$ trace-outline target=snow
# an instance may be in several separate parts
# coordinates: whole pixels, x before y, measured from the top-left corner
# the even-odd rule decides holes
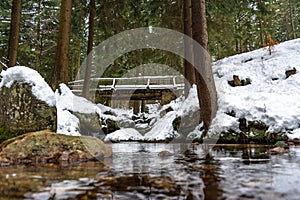
[[[288,134],[289,139],[300,138],[300,128],[293,130],[291,134]]]
[[[60,84],[59,86],[59,90],[56,91],[57,104],[60,108],[69,110],[74,112],[85,113],[85,114],[101,112],[97,106],[93,103],[85,98],[74,95],[70,89],[64,84]]]
[[[55,106],[55,98],[54,93],[50,87],[38,72],[30,68],[22,66],[15,66],[2,71],[0,75],[1,79],[0,85],[0,89],[3,87],[11,87],[11,85],[15,82],[27,83],[31,85],[32,87],[32,93],[39,99],[45,102],[50,106]]]
[[[76,116],[71,113],[74,112],[82,113],[86,114],[95,113],[100,114],[101,112],[99,108],[93,103],[82,97],[77,96],[73,94],[71,90],[64,84],[60,84],[59,86],[59,90],[56,90],[55,95],[56,99],[57,115],[57,133],[61,133],[63,134],[76,136],[80,136],[81,134],[79,131],[79,120]]]
[[[300,39],[296,39],[276,45],[272,55],[264,48],[222,59],[213,63],[213,70],[218,96],[218,109],[216,117],[213,119],[211,127],[209,131],[209,135],[218,134],[230,129],[239,132],[239,118],[245,118],[249,121],[259,120],[265,123],[269,127],[268,132],[286,132],[290,138],[300,138],[300,49]],[[95,113],[101,116],[102,120],[112,119],[119,124],[126,122],[133,123],[133,114],[132,109],[118,108],[112,108],[99,104],[95,104],[81,97],[75,96],[66,85],[61,84],[59,89],[54,93],[41,76],[35,71],[29,68],[21,66],[17,66],[1,71],[1,77],[0,88],[5,86],[10,87],[14,81],[25,82],[31,84],[34,95],[51,105],[57,106],[57,132],[70,135],[80,135],[79,128],[79,119],[71,113],[73,112],[86,113]],[[193,86],[187,98],[179,97],[167,105],[161,107],[157,104],[147,105],[150,112],[142,114],[151,122],[147,123],[135,121],[133,127],[128,128],[124,127],[106,136],[105,140],[144,140],[148,141],[159,140],[163,140],[178,136],[178,133],[173,129],[172,122],[178,117],[187,116],[191,111],[195,112],[199,111],[199,106],[196,87]],[[251,79],[251,84],[246,86],[232,87],[227,83],[233,79],[233,75],[238,75],[240,79]],[[295,74],[286,79],[285,71],[295,67],[299,71]],[[190,137],[201,135],[201,130],[202,123],[189,134]],[[172,111],[166,112],[169,107]],[[231,116],[227,113],[235,113]]]
[[[156,122],[151,130],[145,134],[144,138],[145,140],[156,141],[164,140],[168,138],[172,138],[177,136],[179,135],[175,132],[174,132],[172,123],[175,118],[177,117],[177,113],[174,111],[170,111],[172,112],[165,113],[167,114]]]
[[[130,128],[122,128],[112,133],[107,135],[104,140],[105,141],[126,141],[133,140],[137,141],[138,140],[142,140],[143,138],[143,137],[136,129]]]
[[[274,52],[270,56],[267,50],[263,48],[250,52],[226,58],[216,62],[213,65],[213,69],[219,97],[218,107],[218,113],[212,124],[211,133],[216,132],[225,131],[229,129],[238,130],[238,118],[243,117],[250,121],[254,120],[258,120],[263,122],[269,126],[268,132],[284,132],[291,129],[297,129],[300,125],[300,74],[298,73],[286,79],[285,75],[285,71],[294,67],[300,71],[300,39],[296,39],[275,46]],[[252,81],[250,85],[238,87],[231,87],[227,82],[233,79],[233,75],[237,75],[242,79],[248,78]],[[223,114],[234,110],[236,117],[231,117]]]

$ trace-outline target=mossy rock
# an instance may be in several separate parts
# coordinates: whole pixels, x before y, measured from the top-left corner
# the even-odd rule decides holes
[[[181,117],[179,116],[177,117],[173,120],[172,125],[174,130],[177,131],[179,130],[181,121]]]
[[[240,133],[235,132],[235,131],[230,129],[226,132],[222,132],[219,138],[218,137],[218,142],[216,143],[229,144],[235,144],[239,142],[240,138]]]
[[[107,145],[103,142],[95,137],[85,136],[77,137],[79,136],[69,136],[61,134],[54,133],[45,129],[44,131],[34,132],[28,133],[8,140],[4,142],[0,145],[0,163],[18,164],[27,163],[25,164],[48,163],[73,163],[93,160],[100,159],[111,156],[112,152],[111,147]]]
[[[258,130],[267,131],[268,127],[264,122],[260,121],[248,121],[248,128],[252,129],[250,128],[252,128],[256,130]]]
[[[16,137],[25,133],[22,132],[11,132],[8,130],[2,125],[0,125],[0,144],[6,140]]]
[[[0,121],[4,127],[7,132],[14,133],[21,133],[37,131],[47,129],[56,130],[56,118],[57,114],[56,107],[48,105],[47,103],[37,98],[32,92],[32,86],[27,83],[21,83],[15,82],[9,87],[2,87],[0,90]]]
[[[117,122],[111,119],[105,119],[107,120],[103,120],[103,123],[106,125],[102,127],[102,131],[106,134],[108,134],[120,129],[120,128]]]
[[[86,135],[91,135],[91,133],[96,133],[100,132],[101,128],[101,120],[98,114],[96,113],[82,113],[74,112],[71,114],[73,114],[78,118],[80,123],[79,128],[80,132],[85,134]]]

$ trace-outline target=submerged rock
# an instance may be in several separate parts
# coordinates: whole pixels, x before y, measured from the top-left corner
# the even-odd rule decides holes
[[[269,154],[274,155],[278,155],[286,153],[290,152],[289,151],[289,149],[288,148],[280,147],[277,147],[273,148],[269,150]]]
[[[111,147],[107,145],[103,142],[95,137],[85,136],[69,136],[61,134],[54,133],[50,131],[46,130],[45,131],[33,132],[22,135],[11,139],[4,142],[0,145],[0,163],[17,164],[28,163],[26,164],[49,163],[69,163],[82,162],[91,160],[102,159],[106,157],[110,157],[112,153]]]
[[[160,157],[168,157],[173,156],[173,153],[172,153],[168,151],[165,150],[158,153],[159,158]]]

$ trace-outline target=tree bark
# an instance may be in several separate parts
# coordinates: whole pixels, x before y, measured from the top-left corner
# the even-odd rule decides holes
[[[88,45],[87,54],[86,70],[85,74],[83,90],[83,96],[88,99],[90,95],[89,94],[90,83],[90,79],[92,67],[92,52],[93,48],[94,32],[94,27],[95,17],[96,11],[95,0],[90,0],[90,6],[89,25]]]
[[[11,22],[8,50],[8,67],[12,67],[16,65],[17,61],[17,55],[19,39],[20,26],[20,22],[22,5],[22,1],[20,0],[13,0],[12,3]]]
[[[295,32],[295,23],[293,9],[293,4],[291,0],[289,0],[289,9],[290,21],[292,34],[290,34],[294,37],[292,38],[295,39],[297,38],[297,36]]]
[[[203,121],[205,131],[208,131],[210,124],[216,113],[217,109],[217,95],[214,81],[210,61],[210,57],[207,51],[208,47],[208,37],[206,21],[205,0],[192,0],[192,23],[193,39],[197,42],[202,46],[200,56],[196,56],[199,50],[195,44],[194,47],[194,64],[196,68],[196,80],[197,86],[198,96],[200,107],[200,121]]]
[[[42,48],[41,31],[41,14],[42,4],[41,0],[38,0],[38,4],[37,13],[38,17],[37,21],[36,34],[36,38],[35,55],[35,70],[38,70],[41,66],[41,60]]]
[[[67,84],[68,82],[69,61],[68,58],[70,42],[71,17],[72,5],[72,0],[62,0],[61,3],[60,16],[59,29],[57,47],[56,56],[55,73],[54,80],[54,86],[57,87],[59,83],[63,83]]]
[[[185,77],[186,81],[185,82],[185,88],[184,93],[187,98],[191,85],[192,85],[196,83],[195,71],[194,68],[193,63],[191,63],[187,60],[193,60],[193,47],[191,42],[186,37],[184,41],[185,51],[185,59],[184,63],[185,69]],[[192,26],[191,11],[191,0],[185,0],[184,3],[184,34],[189,37],[192,38]]]

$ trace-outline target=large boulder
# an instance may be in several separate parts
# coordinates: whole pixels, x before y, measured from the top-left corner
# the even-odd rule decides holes
[[[27,67],[19,66],[15,66],[2,71],[0,75],[0,142],[9,138],[10,135],[14,136],[33,131],[43,130],[45,129],[56,130],[56,112],[54,92],[37,71],[34,70]]]
[[[51,106],[47,103],[37,98],[32,92],[32,85],[28,83],[23,83],[15,82],[9,87],[4,86],[0,90],[0,122],[3,127],[9,132],[17,132],[22,133],[41,130],[45,129],[56,130],[56,106]]]
[[[106,157],[110,157],[112,153],[111,147],[107,145],[103,142],[95,137],[85,136],[71,136],[60,134],[54,133],[47,130],[42,131],[28,133],[3,142],[0,146],[0,164],[19,164],[24,163],[28,164],[45,163],[73,163],[86,161],[93,160],[98,160],[102,159]]]

